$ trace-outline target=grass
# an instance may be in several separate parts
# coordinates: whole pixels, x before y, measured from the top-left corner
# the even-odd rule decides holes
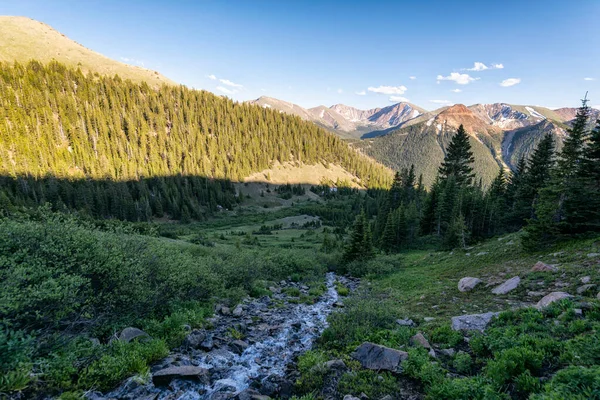
[[[33,59],[45,63],[55,60],[72,67],[109,76],[118,75],[124,79],[129,79],[135,82],[145,82],[152,86],[159,86],[163,84],[172,85],[176,83],[156,72],[137,66],[125,64],[111,59],[93,51],[68,38],[45,24],[25,17],[16,17],[0,16],[0,61],[27,63]]]

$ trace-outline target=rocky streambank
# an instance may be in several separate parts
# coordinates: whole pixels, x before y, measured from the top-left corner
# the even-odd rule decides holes
[[[140,383],[139,379],[131,378],[113,392],[106,394],[92,393],[87,396],[91,399],[143,399],[147,400],[170,399],[190,400],[195,399],[248,399],[266,396],[286,398],[291,396],[295,377],[295,361],[300,354],[310,349],[314,341],[327,326],[327,318],[334,308],[343,307],[335,287],[336,280],[351,290],[358,286],[358,281],[329,273],[326,277],[326,290],[314,304],[299,304],[294,294],[308,294],[309,288],[300,283],[281,281],[277,287],[271,288],[272,295],[253,300],[247,299],[233,308],[218,305],[215,315],[210,321],[212,329],[191,331],[182,346],[174,351],[166,358],[152,367],[150,380],[146,383]]]

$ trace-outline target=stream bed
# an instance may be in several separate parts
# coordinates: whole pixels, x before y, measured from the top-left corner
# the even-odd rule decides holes
[[[336,280],[353,289],[357,286],[357,282],[328,272],[325,279],[326,291],[315,304],[299,304],[287,294],[285,289],[293,288],[301,293],[308,294],[308,287],[301,284],[282,280],[273,295],[251,300],[247,299],[232,310],[218,306],[216,315],[211,319],[213,330],[194,330],[188,336],[184,344],[151,368],[152,378],[149,383],[140,383],[132,377],[112,392],[102,395],[98,393],[88,395],[89,399],[200,400],[251,399],[253,394],[285,398],[291,395],[293,384],[290,374],[294,367],[296,357],[309,349],[327,326],[327,317],[337,307],[342,307],[335,286]]]

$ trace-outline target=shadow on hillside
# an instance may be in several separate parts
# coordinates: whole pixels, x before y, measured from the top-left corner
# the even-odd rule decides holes
[[[142,178],[138,180],[117,181],[110,179],[79,179],[59,178],[51,176],[40,178],[25,176],[14,177],[0,176],[0,211],[9,210],[15,207],[35,207],[49,203],[54,211],[78,211],[95,218],[113,218],[129,221],[149,221],[162,218],[169,220],[203,220],[223,210],[231,210],[243,203],[254,202],[253,204],[267,208],[277,204],[282,205],[291,204],[299,196],[316,200],[336,195],[347,195],[356,193],[360,190],[347,187],[335,187],[335,184],[315,186],[307,183],[277,185],[267,181],[257,182],[244,182],[195,176],[177,176]]]

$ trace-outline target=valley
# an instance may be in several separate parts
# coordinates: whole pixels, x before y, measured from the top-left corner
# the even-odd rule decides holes
[[[321,85],[325,104],[310,108],[268,96],[241,102],[247,93],[268,92],[255,65],[267,68],[270,44],[278,49],[270,60],[285,61],[288,50],[296,63],[315,36],[330,46],[319,64],[343,55],[330,45],[342,46],[346,38],[317,31],[298,35],[304,24],[256,45],[255,31],[275,26],[269,9],[243,31],[228,17],[247,4],[216,12],[222,4],[157,6],[149,3],[134,11],[124,2],[118,12],[99,9],[108,37],[112,29],[135,38],[159,31],[178,40],[145,39],[148,57],[180,51],[178,65],[171,70],[216,87],[215,92],[177,83],[155,71],[110,59],[75,42],[48,25],[26,17],[0,16],[0,400],[71,400],[516,400],[600,399],[600,115],[585,96],[578,108],[489,103],[469,105],[442,100],[429,100],[441,108],[429,111],[404,99],[405,86],[357,86],[351,93],[388,99],[388,106],[359,108],[328,100],[349,94],[347,88]],[[496,73],[494,87],[506,89],[521,83],[520,77],[499,80],[504,64],[485,62],[430,79],[436,87],[457,94],[465,87]],[[58,21],[75,29],[80,6],[69,9],[57,4]],[[214,41],[221,47],[186,66],[197,41],[208,50]],[[200,73],[223,61],[234,47],[238,57],[217,73]],[[275,92],[302,91],[292,77]],[[330,70],[335,77],[350,74],[355,62]],[[375,73],[382,61],[376,56],[361,68]],[[170,13],[198,7],[203,11],[179,16],[174,24]],[[295,13],[307,12],[315,23],[324,12],[302,8]],[[415,87],[425,81],[420,72],[406,77]],[[389,66],[394,72],[410,59]],[[113,51],[133,49],[125,42]],[[302,44],[286,46],[302,35]],[[209,34],[193,35],[211,25]]]

